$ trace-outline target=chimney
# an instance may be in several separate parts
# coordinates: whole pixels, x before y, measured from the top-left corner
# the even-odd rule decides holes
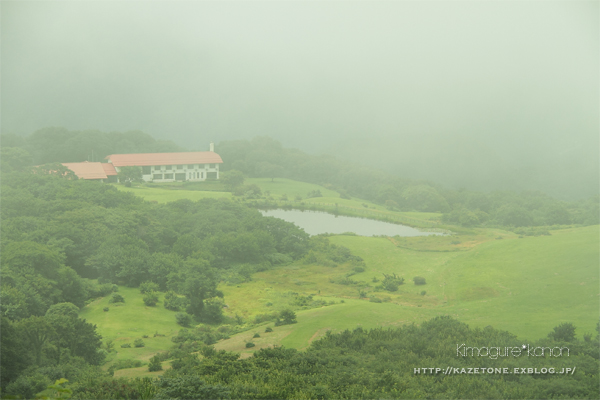
[[[213,152],[214,152],[214,144],[212,141],[210,144],[210,151]]]

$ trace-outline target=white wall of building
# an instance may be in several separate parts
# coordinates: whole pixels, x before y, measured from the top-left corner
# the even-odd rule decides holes
[[[219,164],[188,164],[184,165],[172,165],[150,166],[141,167],[143,172],[142,177],[145,182],[164,182],[187,181],[204,181],[208,178],[209,174],[215,175],[217,180],[219,177]],[[114,168],[119,172],[119,166]]]

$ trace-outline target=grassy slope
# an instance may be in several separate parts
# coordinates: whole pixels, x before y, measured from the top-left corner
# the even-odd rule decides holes
[[[464,230],[460,237],[370,238],[355,236],[335,236],[330,238],[333,243],[344,245],[365,259],[367,271],[351,276],[353,280],[369,283],[368,294],[390,299],[387,303],[374,303],[358,298],[358,288],[329,282],[351,271],[346,265],[335,268],[316,266],[292,265],[254,274],[253,281],[236,286],[221,285],[230,315],[240,314],[247,320],[258,314],[280,310],[289,306],[295,293],[336,301],[335,305],[297,312],[299,323],[275,328],[273,333],[264,333],[264,326],[235,336],[220,343],[216,347],[251,354],[244,346],[255,332],[261,332],[261,337],[253,340],[257,345],[253,350],[275,344],[303,348],[330,329],[336,331],[361,325],[365,328],[424,321],[436,315],[450,315],[473,326],[483,327],[489,325],[512,332],[522,338],[535,339],[544,336],[561,322],[573,322],[577,327],[577,336],[593,331],[599,315],[598,226],[553,231],[551,236],[517,238],[513,233],[492,229]],[[108,314],[101,311],[107,298],[87,307],[81,314],[97,325],[102,336],[117,339],[118,358],[148,359],[156,350],[166,350],[171,344],[169,337],[178,330],[173,313],[159,306],[147,311],[135,289],[122,289],[122,293],[132,297],[125,307],[112,307]],[[310,191],[319,189],[325,197],[303,200],[307,202],[328,203],[360,208],[364,203],[374,210],[389,211],[360,199],[344,200],[336,193],[317,185],[281,179],[250,179],[246,182],[256,184],[275,197],[283,195],[304,197]],[[181,198],[230,197],[229,193],[192,190],[168,190],[157,188],[118,188],[131,191],[149,200],[165,202]],[[406,282],[397,293],[376,293],[372,277],[383,278],[383,273],[395,273],[405,278]],[[120,349],[120,343],[148,333],[147,347],[140,349]],[[396,213],[422,220],[438,219],[439,213]],[[413,286],[411,279],[417,275],[427,278],[426,286]],[[155,330],[168,335],[164,338],[157,338],[149,345]],[[140,304],[125,311],[134,301]],[[419,294],[423,289],[427,292],[424,297]]]
[[[330,268],[315,266],[288,266],[254,275],[254,281],[235,288],[223,287],[231,312],[249,316],[272,309],[278,310],[287,306],[290,291],[302,294],[321,294],[345,299],[345,303],[311,310],[298,311],[298,325],[275,328],[290,331],[284,338],[275,337],[274,343],[300,348],[304,348],[313,335],[321,336],[327,328],[335,331],[361,325],[365,327],[423,321],[437,315],[449,315],[475,327],[491,326],[509,331],[524,339],[536,339],[547,335],[553,327],[563,322],[572,322],[577,328],[578,337],[593,332],[600,313],[598,302],[599,291],[598,250],[598,227],[594,226],[553,232],[553,236],[519,238],[505,233],[504,239],[483,241],[471,250],[448,252],[417,251],[398,247],[388,239],[353,236],[336,236],[330,238],[332,242],[344,245],[365,259],[368,268],[365,272],[353,275],[352,279],[371,283],[370,294],[381,298],[390,297],[390,303],[374,303],[358,299],[356,288],[330,283],[328,278],[345,275],[347,267]],[[395,273],[406,278],[407,282],[397,293],[375,292],[372,276],[382,277],[382,273]],[[415,275],[427,278],[427,285],[415,286],[411,281]],[[231,343],[223,342],[219,347],[238,351],[242,349],[231,345],[237,339],[233,338]],[[423,239],[430,241],[444,239],[431,237]],[[274,303],[272,307],[264,306],[268,302]],[[419,295],[422,290],[428,293],[424,296]],[[491,236],[498,237],[495,231]]]
[[[339,193],[319,185],[280,178],[273,180],[266,178],[250,178],[246,180],[246,184],[254,184],[260,187],[263,193],[269,193],[272,201],[277,201],[282,205],[310,207],[312,205],[333,212],[337,206],[342,213],[363,217],[388,218],[416,226],[430,227],[432,222],[440,219],[441,213],[397,212],[391,211],[382,206],[359,198],[341,199]],[[165,203],[182,199],[189,199],[195,201],[205,198],[232,198],[231,192],[224,192],[224,186],[219,182],[209,182],[151,184],[151,186],[143,185],[128,188],[122,185],[115,185],[118,189],[136,194],[146,200],[161,203]],[[324,197],[306,198],[308,193],[319,190]],[[288,197],[288,201],[280,201],[281,197],[284,193]],[[295,196],[300,196],[303,200],[296,201]]]
[[[96,325],[97,330],[102,336],[104,341],[113,340],[116,353],[111,353],[110,362],[119,359],[135,359],[147,362],[156,353],[167,350],[172,346],[171,337],[177,333],[181,327],[175,323],[175,312],[165,309],[161,300],[155,307],[148,307],[143,303],[142,296],[137,288],[120,287],[119,292],[125,299],[125,303],[108,304],[110,296],[96,300],[82,309],[79,316]],[[135,339],[143,339],[145,347],[136,348],[132,345]],[[120,348],[123,343],[130,343],[132,348]],[[110,307],[108,312],[103,311],[103,307]],[[154,337],[155,332],[164,335]],[[147,366],[141,369],[147,372]],[[145,334],[149,338],[142,338]]]

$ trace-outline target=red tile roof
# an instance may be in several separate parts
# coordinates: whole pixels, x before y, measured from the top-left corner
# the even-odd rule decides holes
[[[129,166],[181,165],[188,164],[211,164],[224,163],[218,154],[208,151],[204,152],[191,152],[169,153],[155,153],[133,154],[116,154],[107,156],[106,159],[116,167]]]
[[[74,172],[80,179],[107,179],[107,174],[104,167],[105,163],[95,162],[80,162],[78,163],[61,163],[70,170]]]
[[[118,175],[118,174],[113,164],[109,163],[101,163],[102,166],[106,175],[109,176]]]

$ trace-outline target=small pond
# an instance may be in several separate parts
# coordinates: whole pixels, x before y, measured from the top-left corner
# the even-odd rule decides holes
[[[416,236],[443,235],[439,232],[426,232],[408,226],[395,224],[374,220],[362,218],[343,216],[336,216],[325,212],[275,209],[276,210],[260,210],[264,216],[270,216],[282,219],[295,224],[311,235],[315,235],[325,233],[339,234],[348,232],[352,232],[361,236],[376,236],[380,235],[393,236]]]

